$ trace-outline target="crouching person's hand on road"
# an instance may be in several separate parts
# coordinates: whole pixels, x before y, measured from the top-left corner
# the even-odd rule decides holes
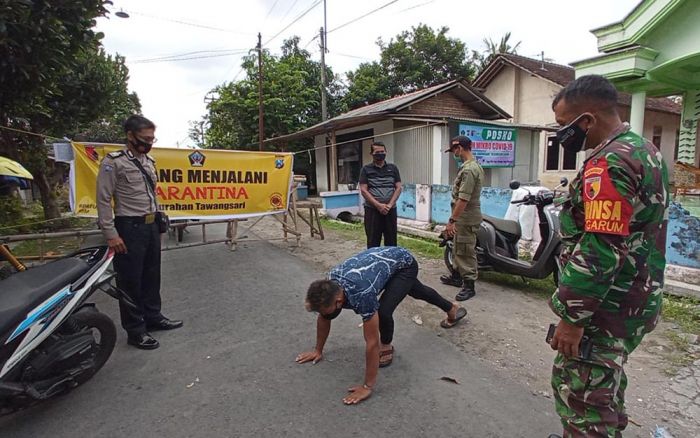
[[[348,390],[351,394],[345,397],[343,401],[346,405],[350,405],[359,403],[364,400],[368,399],[372,393],[372,388],[366,385],[359,385],[349,388]]]
[[[323,357],[321,352],[315,350],[310,352],[303,352],[297,356],[295,361],[300,364],[308,362],[312,362],[313,365],[321,361]]]

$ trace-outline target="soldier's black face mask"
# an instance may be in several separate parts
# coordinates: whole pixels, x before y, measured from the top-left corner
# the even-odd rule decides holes
[[[376,162],[382,162],[384,161],[386,157],[386,153],[380,152],[382,153],[377,153],[373,154],[373,157]]]
[[[577,117],[572,122],[558,130],[556,134],[557,139],[562,148],[568,151],[575,153],[580,152],[584,147],[589,129],[582,129],[578,124],[582,119],[584,117],[590,117],[590,114],[584,113]]]

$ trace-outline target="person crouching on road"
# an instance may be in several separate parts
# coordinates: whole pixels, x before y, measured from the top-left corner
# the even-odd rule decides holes
[[[418,281],[418,263],[409,251],[400,247],[374,247],[361,252],[351,257],[330,271],[327,279],[315,281],[309,287],[306,299],[306,310],[318,313],[316,346],[312,351],[299,354],[296,359],[297,363],[318,362],[322,359],[323,349],[331,328],[331,321],[339,315],[343,308],[351,309],[362,317],[364,337],[366,342],[366,367],[364,384],[350,388],[350,394],[343,399],[345,404],[356,404],[370,397],[377,380],[378,368],[392,364],[394,349],[392,345],[394,329],[393,312],[406,295],[429,303],[443,310],[448,316],[439,324],[444,328],[452,328],[467,315],[466,309],[441,297],[435,290]]]

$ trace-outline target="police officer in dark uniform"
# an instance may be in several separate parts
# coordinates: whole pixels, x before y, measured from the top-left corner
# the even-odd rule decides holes
[[[109,246],[116,252],[114,263],[118,287],[131,298],[132,303],[120,300],[120,313],[123,328],[127,331],[129,344],[141,349],[155,349],[159,347],[158,342],[147,331],[178,329],[184,325],[182,321],[168,319],[161,314],[160,275],[160,229],[156,220],[156,214],[158,210],[155,189],[156,175],[155,160],[148,155],[155,141],[155,124],[143,116],[131,115],[124,124],[128,146],[123,150],[110,153],[102,160],[97,179],[97,199],[98,221]]]

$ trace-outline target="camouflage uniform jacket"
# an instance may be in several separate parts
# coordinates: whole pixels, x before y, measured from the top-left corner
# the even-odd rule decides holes
[[[642,337],[655,327],[660,312],[665,263],[667,212],[669,201],[668,170],[660,152],[653,144],[629,130],[626,123],[594,150],[570,187],[570,197],[565,203],[560,217],[563,246],[561,256],[562,270],[558,289],[551,298],[550,305],[553,311],[565,321],[586,328],[586,332],[595,337],[620,339],[627,354],[636,348]]]
[[[459,170],[452,189],[452,199],[451,206],[453,207],[457,200],[467,201],[467,205],[457,221],[457,226],[466,225],[479,225],[482,220],[482,216],[480,206],[480,196],[484,179],[484,172],[482,168],[474,158],[463,163]]]

